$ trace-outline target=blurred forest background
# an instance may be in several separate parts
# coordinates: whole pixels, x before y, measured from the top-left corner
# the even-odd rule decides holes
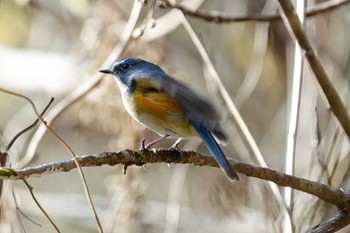
[[[230,139],[229,145],[222,147],[226,155],[253,164],[258,164],[236,124],[222,97],[220,88],[212,78],[193,40],[194,35],[202,44],[232,100],[236,105],[270,168],[284,172],[294,64],[294,44],[282,20],[222,23],[208,22],[200,18],[186,17],[195,34],[191,34],[185,26],[178,10],[160,7],[148,1],[141,8],[136,25],[121,57],[138,57],[158,64],[172,76],[185,83],[213,102],[222,113],[225,129]],[[144,168],[131,166],[123,176],[122,166],[84,168],[89,188],[105,232],[204,232],[283,232],[283,206],[277,201],[267,181],[242,176],[242,182],[230,183],[220,169],[183,165],[151,164]],[[101,66],[119,43],[134,4],[132,0],[50,0],[0,0],[0,87],[26,95],[32,99],[40,112],[53,96],[56,100],[48,112],[58,103],[92,80],[103,76],[97,73]],[[60,113],[50,126],[80,155],[139,148],[142,139],[151,140],[159,136],[142,127],[127,114],[121,102],[119,90],[111,76],[106,76],[84,96]],[[346,190],[350,188],[349,157],[349,140],[330,111],[306,62],[302,72],[302,86],[295,159],[295,175]],[[321,12],[306,19],[306,30],[309,38],[345,105],[349,108],[350,38],[350,4],[343,4],[336,8]],[[97,227],[86,200],[78,174],[75,170],[67,173],[57,173],[28,179],[39,201],[63,232],[97,232]],[[54,232],[53,228],[37,207],[22,181],[7,181],[1,199],[0,232]],[[70,159],[69,153],[53,135],[47,132],[39,142],[34,142],[35,129],[17,139],[9,152],[11,165],[17,168]],[[37,119],[30,105],[22,99],[0,92],[0,115],[1,147],[2,151],[15,134]],[[294,232],[302,232],[333,216],[338,209],[312,196],[295,190],[293,197],[291,214]],[[194,10],[217,11],[239,16],[279,14],[276,1],[244,0],[186,1],[179,2]],[[200,140],[185,140],[180,146],[187,150],[209,153]],[[320,0],[307,1],[307,8],[325,2]],[[170,139],[155,147],[168,147],[175,141]],[[350,232],[349,226],[341,232]]]

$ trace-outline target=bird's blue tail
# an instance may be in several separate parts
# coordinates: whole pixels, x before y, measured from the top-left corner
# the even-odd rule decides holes
[[[197,129],[198,132],[201,137],[206,144],[209,150],[213,155],[216,160],[220,166],[231,180],[240,180],[240,178],[236,172],[233,168],[229,163],[219,146],[217,142],[215,140],[210,131],[203,126],[199,126]]]

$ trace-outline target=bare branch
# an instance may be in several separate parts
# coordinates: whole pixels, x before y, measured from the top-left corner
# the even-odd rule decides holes
[[[119,164],[127,166],[136,165],[141,166],[147,163],[166,163],[189,164],[194,164],[200,166],[205,166],[218,167],[217,163],[213,157],[189,151],[165,150],[157,150],[156,152],[148,151],[139,151],[126,150],[118,152],[105,152],[98,154],[85,155],[76,157],[82,167],[87,167],[107,165],[113,166]],[[247,176],[254,177],[274,182],[279,186],[290,187],[297,190],[308,193],[336,206],[344,212],[350,212],[350,195],[342,190],[330,187],[326,185],[305,179],[281,173],[271,169],[248,164],[236,160],[230,159],[232,166],[239,172]],[[29,167],[15,171],[20,175],[26,178],[59,172],[66,172],[76,168],[75,162],[72,159],[68,160],[44,164],[34,167]],[[2,178],[19,179],[19,176],[8,170],[6,174],[6,168],[1,168],[0,173]]]
[[[50,132],[55,136],[58,141],[62,143],[70,153],[73,158],[74,163],[75,163],[78,168],[79,173],[85,193],[89,204],[91,208],[95,218],[96,219],[99,231],[101,233],[103,232],[102,227],[93,204],[89,190],[87,184],[84,174],[78,162],[75,158],[76,156],[73,150],[68,144],[68,143],[61,138],[52,128],[48,126],[42,117],[37,110],[37,109],[33,101],[28,97],[21,94],[0,88],[0,91],[5,93],[19,97],[29,102],[38,118],[47,128],[49,132]],[[23,180],[26,184],[29,188],[30,186],[27,185],[27,181],[23,178]],[[8,169],[8,171],[3,171],[6,172],[11,172],[12,169]],[[38,205],[41,210],[41,206]],[[38,203],[37,200],[34,202]],[[20,177],[22,176],[19,173]]]
[[[24,129],[19,132],[19,133],[14,136],[8,145],[6,149],[6,151],[10,150],[10,149],[15,141],[23,134],[33,128],[38,124],[39,120],[40,119],[37,119],[30,125]],[[40,115],[41,115],[42,118],[43,116],[48,109],[50,107],[54,100],[54,98],[52,97],[49,102]]]
[[[335,232],[341,229],[350,224],[350,215],[345,213],[341,211],[338,211],[336,215],[332,218],[323,223],[320,224],[310,229],[307,233],[328,233]]]
[[[273,13],[264,15],[255,13],[246,15],[230,14],[217,11],[194,11],[185,6],[181,4],[173,3],[169,1],[158,1],[157,5],[162,8],[172,8],[180,10],[186,15],[204,20],[208,22],[217,23],[227,23],[238,22],[255,21],[259,22],[274,21],[281,20],[281,16]],[[312,6],[308,7],[306,10],[306,17],[312,17],[318,14],[326,12],[337,8],[350,2],[350,0],[331,0],[326,2]]]
[[[345,134],[350,138],[350,119],[348,115],[347,110],[335,88],[332,83],[320,61],[316,55],[311,45],[305,32],[302,27],[301,23],[293,5],[291,1],[280,0],[276,0],[279,4],[281,11],[283,15],[283,20],[285,24],[289,30],[291,35],[295,38],[304,53],[304,55],[308,62],[310,67],[314,74],[314,76],[318,82],[320,87],[330,106],[330,108],[344,130]]]
[[[61,232],[60,231],[57,226],[45,210],[41,205],[37,199],[34,194],[33,189],[23,176],[20,174],[15,174],[19,177],[18,178],[22,180],[28,189],[31,195],[33,200],[34,200],[36,204],[42,212],[50,222],[57,232]],[[12,172],[16,173],[15,171]]]

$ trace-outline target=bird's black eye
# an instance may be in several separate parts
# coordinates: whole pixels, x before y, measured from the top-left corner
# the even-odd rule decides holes
[[[122,65],[121,63],[121,68],[123,71],[127,71],[129,69],[130,65],[127,63],[123,63]]]

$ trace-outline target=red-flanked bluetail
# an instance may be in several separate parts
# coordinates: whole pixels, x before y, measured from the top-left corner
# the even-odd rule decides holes
[[[124,105],[129,114],[136,120],[146,127],[162,136],[169,136],[178,138],[200,136],[206,144],[209,150],[213,155],[220,166],[231,180],[240,180],[239,176],[229,163],[215,139],[226,142],[227,138],[223,132],[220,123],[220,116],[213,106],[208,102],[196,94],[189,88],[166,74],[159,66],[143,60],[135,58],[124,58],[115,62],[110,69],[100,70],[101,73],[114,74],[121,92]]]

